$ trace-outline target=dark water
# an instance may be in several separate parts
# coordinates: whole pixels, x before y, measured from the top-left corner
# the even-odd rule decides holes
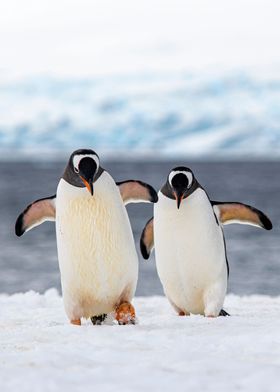
[[[229,201],[241,201],[255,206],[267,213],[274,223],[274,229],[270,232],[249,226],[233,225],[225,227],[225,232],[230,268],[229,291],[240,294],[259,293],[273,295],[280,295],[280,245],[279,241],[280,227],[280,205],[279,201],[280,189],[279,173],[280,163],[274,162],[154,162],[147,163],[139,162],[106,162],[102,165],[111,173],[116,180],[135,178],[148,182],[158,189],[165,179],[169,170],[179,164],[185,164],[193,169],[199,181],[206,189],[211,199]],[[31,200],[54,194],[65,163],[28,162],[22,163],[11,162],[7,163],[1,162],[0,167],[0,205],[1,209],[0,232],[0,292],[12,293],[32,289],[41,292],[51,287],[60,288],[60,283],[56,249],[54,224],[49,222],[31,231],[19,239],[14,234],[14,223],[18,214]],[[161,286],[156,273],[154,257],[146,263],[139,254],[139,258],[140,271],[137,291],[138,295],[162,294]],[[139,238],[143,227],[152,214],[152,206],[145,204],[140,205],[130,205],[128,209],[139,253]]]

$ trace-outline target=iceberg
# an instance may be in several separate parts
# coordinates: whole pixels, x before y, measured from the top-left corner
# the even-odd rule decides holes
[[[234,72],[221,74],[209,73],[161,72],[121,76],[98,77],[86,79],[66,79],[46,77],[26,78],[20,81],[0,82],[0,149],[2,157],[8,157],[11,151],[15,152],[14,156],[33,154],[39,157],[54,154],[68,153],[79,147],[92,147],[100,153],[115,158],[129,156],[134,158],[186,156],[194,158],[280,158],[280,79],[275,76],[263,78],[243,72]]]

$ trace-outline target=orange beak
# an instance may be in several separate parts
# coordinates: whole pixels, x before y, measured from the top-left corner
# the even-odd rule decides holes
[[[174,195],[177,203],[177,207],[179,210],[180,206],[180,205],[182,201],[184,194],[178,194],[175,192],[173,192]]]
[[[93,194],[93,186],[92,182],[88,182],[86,179],[81,176],[80,177],[88,190],[91,194],[92,196]]]

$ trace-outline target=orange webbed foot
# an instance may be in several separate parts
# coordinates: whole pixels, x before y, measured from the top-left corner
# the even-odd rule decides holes
[[[131,324],[135,324],[136,322],[136,316],[134,307],[128,302],[124,302],[117,307],[116,311],[116,315],[115,317],[119,324],[122,325]]]
[[[75,319],[77,320],[70,320],[71,324],[74,325],[81,326],[81,320],[79,319]]]

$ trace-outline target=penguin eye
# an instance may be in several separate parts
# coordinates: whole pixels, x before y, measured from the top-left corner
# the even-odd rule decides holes
[[[179,174],[175,174],[171,181],[173,188],[188,188],[189,184],[188,178],[185,174],[181,173],[177,173]]]
[[[96,155],[88,154],[78,154],[80,155],[75,155],[73,158],[73,164],[74,172],[78,174],[80,172],[79,167],[81,160],[85,158],[91,158],[95,163],[98,170],[99,166],[99,160],[97,156]]]
[[[172,187],[183,187],[188,189],[191,187],[193,180],[193,176],[191,172],[181,171],[180,171],[171,172],[169,176],[169,182]]]

